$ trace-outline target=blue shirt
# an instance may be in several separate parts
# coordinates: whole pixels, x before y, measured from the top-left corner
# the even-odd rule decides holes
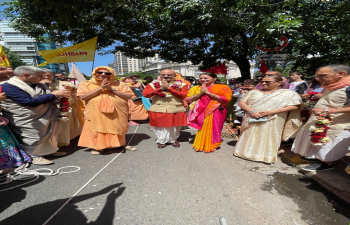
[[[56,99],[56,96],[52,94],[46,94],[36,97],[31,97],[31,95],[18,87],[8,83],[4,83],[2,86],[2,92],[6,93],[7,98],[20,104],[27,106],[31,106],[33,107],[52,102]],[[35,91],[36,85],[36,84],[32,85],[30,85]]]

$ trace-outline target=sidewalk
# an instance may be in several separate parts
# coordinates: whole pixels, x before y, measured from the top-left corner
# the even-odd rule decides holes
[[[344,158],[335,162],[335,170],[319,172],[309,172],[300,170],[300,172],[311,178],[325,188],[330,192],[337,196],[337,197],[350,204],[350,154],[347,154]],[[300,169],[305,165],[310,163],[309,161],[301,160],[298,155],[294,154],[290,149],[291,146],[282,146],[281,149],[285,150],[280,152],[281,161],[289,165],[294,166]]]

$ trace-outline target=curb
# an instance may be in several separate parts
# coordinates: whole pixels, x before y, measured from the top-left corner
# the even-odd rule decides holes
[[[344,167],[348,166],[340,160],[336,162],[336,170],[315,172],[303,171],[300,169],[306,164],[310,164],[309,161],[300,160],[299,156],[290,151],[288,147],[284,147],[279,155],[283,163],[285,163],[289,165],[294,166],[299,169],[299,173],[301,173],[315,181],[327,190],[342,200],[349,204],[350,204],[350,176],[344,171]]]

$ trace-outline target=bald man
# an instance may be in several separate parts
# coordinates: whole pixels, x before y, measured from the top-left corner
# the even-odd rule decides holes
[[[180,143],[177,141],[182,127],[187,125],[187,119],[186,108],[184,104],[184,99],[186,98],[188,91],[188,86],[183,82],[175,80],[176,74],[174,70],[167,69],[160,72],[160,80],[156,80],[147,85],[143,93],[143,97],[152,98],[152,105],[149,110],[149,114],[150,126],[154,126],[154,131],[157,138],[156,143],[157,141],[158,148],[163,148],[170,144],[174,147],[180,147]]]

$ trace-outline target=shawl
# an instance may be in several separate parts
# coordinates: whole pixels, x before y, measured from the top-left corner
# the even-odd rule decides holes
[[[15,76],[16,77],[13,77],[9,80],[6,82],[8,83],[18,87],[29,94],[30,94],[31,97],[34,97],[36,95],[36,91],[30,86],[25,82],[21,80]]]
[[[6,109],[3,112],[4,116],[10,120],[8,125],[19,141],[23,144],[23,148],[27,151],[32,151],[35,146],[38,146],[46,142],[59,133],[60,127],[60,122],[58,118],[58,110],[56,106],[56,100],[50,103],[42,104],[38,106],[25,106],[10,99],[7,99],[0,104]],[[43,95],[51,93],[48,87],[44,84],[38,83],[35,89],[29,86],[29,85],[15,76],[8,81],[8,83],[18,87],[29,94],[34,98]],[[47,152],[43,148],[41,152],[33,152],[39,155],[51,154],[53,152]]]
[[[302,100],[299,95],[295,92],[288,89],[278,89],[272,93],[264,95],[264,96],[250,105],[256,112],[268,111],[285,107],[293,105],[298,106],[298,108],[294,110],[288,112],[287,117],[282,133],[282,140],[288,140],[291,136],[297,132],[302,125],[301,117],[300,112],[302,109]],[[252,126],[256,125],[256,123],[249,122],[249,114],[246,114],[243,123],[241,127],[241,132]],[[253,90],[248,92],[241,100],[242,101],[247,102],[247,99],[256,92],[260,92],[256,90]],[[267,121],[275,119],[275,118],[280,115],[276,114],[276,115],[270,117]]]
[[[326,85],[322,85],[323,88],[327,90],[336,90],[350,85],[350,75],[345,75],[347,76],[343,76],[338,82],[332,84]]]

